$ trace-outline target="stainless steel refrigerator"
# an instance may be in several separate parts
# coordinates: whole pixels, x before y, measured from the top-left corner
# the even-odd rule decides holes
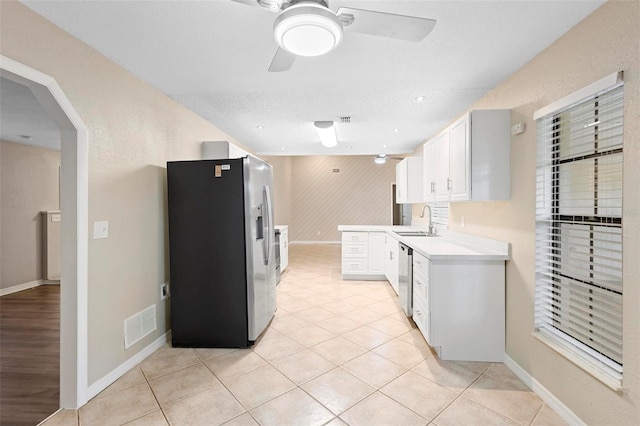
[[[238,159],[167,162],[171,303],[171,330],[173,347],[246,347],[252,344],[264,330],[274,315],[276,307],[276,275],[272,188],[273,177],[271,164],[251,156]]]

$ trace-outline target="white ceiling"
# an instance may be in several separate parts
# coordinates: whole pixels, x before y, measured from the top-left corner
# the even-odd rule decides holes
[[[408,153],[466,110],[475,101],[506,78],[602,4],[604,0],[502,1],[330,1],[332,11],[341,6],[437,19],[436,28],[423,42],[413,43],[347,32],[342,44],[324,57],[298,58],[290,71],[279,73],[266,72],[277,47],[272,35],[273,13],[228,0],[194,1],[44,1],[22,0],[24,4],[261,154],[300,155]],[[313,120],[335,120],[344,115],[353,117],[350,124],[337,124],[339,146],[329,149],[321,146],[313,127]],[[423,103],[414,101],[420,95],[427,97]]]

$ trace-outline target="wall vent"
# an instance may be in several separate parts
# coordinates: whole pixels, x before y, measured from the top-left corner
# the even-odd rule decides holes
[[[124,333],[125,349],[128,348],[156,330],[156,308],[154,304],[126,319],[124,323]]]
[[[345,124],[349,124],[351,121],[352,116],[340,116],[339,118],[341,123]]]

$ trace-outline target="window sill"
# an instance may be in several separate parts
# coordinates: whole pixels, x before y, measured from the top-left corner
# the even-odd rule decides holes
[[[562,344],[542,333],[537,331],[536,331],[531,334],[537,339],[598,380],[616,392],[623,392],[622,379],[615,377],[613,372],[608,371],[608,369],[591,361],[585,356],[584,357],[569,349]]]

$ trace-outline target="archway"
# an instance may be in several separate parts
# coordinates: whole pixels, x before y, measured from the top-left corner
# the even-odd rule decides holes
[[[61,208],[62,214],[60,320],[60,407],[74,409],[78,408],[87,402],[88,374],[87,295],[88,291],[88,130],[56,81],[51,77],[5,56],[0,55],[0,76],[28,87],[61,130]]]

